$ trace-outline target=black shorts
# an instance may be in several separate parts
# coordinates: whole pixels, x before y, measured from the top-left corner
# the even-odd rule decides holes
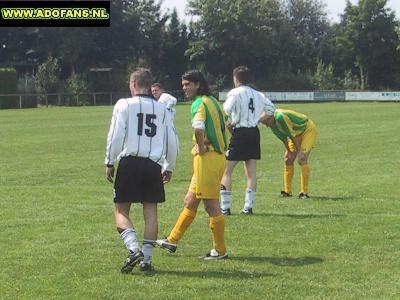
[[[259,160],[261,158],[260,149],[260,133],[258,127],[254,127],[250,128],[237,128],[233,130],[232,135],[226,156],[227,161],[245,161],[251,159]]]
[[[156,203],[160,203],[165,201],[165,197],[164,186],[162,180],[161,169],[160,165],[147,158],[128,156],[121,159],[118,166],[114,186],[114,202],[124,202],[141,203],[145,202]]]

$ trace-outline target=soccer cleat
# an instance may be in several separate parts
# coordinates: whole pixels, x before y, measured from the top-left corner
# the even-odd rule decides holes
[[[252,208],[247,209],[243,208],[240,212],[240,214],[245,215],[252,215],[253,213],[253,212]]]
[[[142,272],[152,272],[154,271],[154,267],[153,267],[151,262],[148,262],[146,263],[142,261],[141,262],[139,265],[141,273]]]
[[[131,250],[122,268],[121,269],[121,273],[130,273],[133,269],[143,258],[144,257],[142,251],[138,249],[136,249],[133,253]]]
[[[284,192],[286,191],[281,191],[280,193],[281,197],[287,198],[288,197],[292,197],[292,194],[290,193]]]
[[[226,208],[228,209],[221,209],[222,214],[225,215],[231,215],[231,211],[230,208]]]
[[[228,255],[226,251],[225,254],[221,255],[214,249],[213,248],[210,252],[205,255],[201,256],[199,256],[199,259],[208,260],[228,259]]]
[[[298,198],[301,199],[309,199],[310,198],[308,194],[306,193],[301,192],[300,194],[299,192]]]
[[[169,242],[167,238],[163,239],[160,239],[156,240],[156,243],[159,247],[168,251],[171,253],[175,253],[177,248],[177,245],[170,242]]]

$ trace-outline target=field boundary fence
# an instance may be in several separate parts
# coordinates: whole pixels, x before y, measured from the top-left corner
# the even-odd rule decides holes
[[[396,102],[400,102],[400,91],[381,91],[369,92],[347,91],[313,91],[309,92],[264,92],[264,95],[274,102],[334,102],[363,101]],[[227,97],[227,92],[219,92],[219,101],[225,101]]]
[[[5,108],[30,108],[56,106],[90,106],[113,105],[118,99],[130,97],[129,92],[89,92],[74,95],[65,93],[31,94],[0,94],[0,109]],[[367,101],[390,102],[400,102],[400,91],[363,92],[333,91],[314,91],[312,92],[264,92],[265,96],[274,102],[330,102]],[[184,96],[182,91],[177,90],[175,91],[167,91],[178,99],[178,102],[184,102]],[[219,92],[219,101],[226,101],[228,92]]]
[[[23,93],[9,94],[0,94],[0,109],[5,108],[30,108],[56,106],[90,106],[113,105],[120,99],[123,98],[131,97],[129,92],[89,92],[87,93],[81,93],[76,95],[64,93],[53,93],[41,94],[33,93],[27,94]],[[177,98],[179,102],[184,100],[182,91],[168,91]]]

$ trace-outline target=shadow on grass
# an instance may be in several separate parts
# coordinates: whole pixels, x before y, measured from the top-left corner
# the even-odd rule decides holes
[[[299,257],[295,258],[289,257],[230,257],[230,260],[234,260],[246,262],[259,263],[270,263],[274,265],[285,267],[298,267],[319,263],[323,263],[324,259],[320,257],[311,257],[305,256],[307,257]]]
[[[266,272],[236,271],[190,271],[168,270],[163,270],[157,269],[153,274],[162,275],[172,275],[185,277],[208,278],[212,277],[213,278],[239,278],[243,279],[250,278],[262,278],[264,277],[279,276],[276,274]]]
[[[314,200],[329,201],[344,201],[353,200],[356,198],[353,196],[312,196],[310,200]]]
[[[304,219],[323,218],[336,218],[343,217],[346,215],[340,214],[288,214],[270,213],[257,213],[253,216],[274,217],[284,217],[298,219]]]
[[[299,199],[295,196],[288,198],[283,198],[279,196],[276,196],[283,201],[292,201],[307,202],[315,200],[326,201],[345,201],[354,200],[358,197],[352,196],[334,196],[336,195],[330,196],[319,196],[311,195],[309,199]]]
[[[230,278],[234,279],[236,278],[247,279],[254,278],[275,277],[280,275],[278,274],[263,272],[239,271],[240,270],[230,271],[196,271],[174,270],[163,270],[156,267],[156,270],[147,273],[145,272],[140,274],[149,276],[160,275],[170,275],[184,277],[207,278]],[[295,258],[291,257],[235,257],[230,257],[229,260],[234,261],[238,261],[250,263],[269,263],[277,266],[286,267],[298,267],[325,262],[321,257],[299,257]]]

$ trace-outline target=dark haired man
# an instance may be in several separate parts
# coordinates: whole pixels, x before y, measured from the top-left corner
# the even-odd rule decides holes
[[[225,122],[223,112],[218,101],[212,97],[207,83],[204,77],[200,71],[194,70],[186,73],[182,76],[182,85],[186,98],[191,99],[192,101],[191,109],[193,134],[193,142],[194,146],[192,150],[193,160],[193,173],[189,188],[184,200],[184,208],[177,220],[174,227],[166,239],[157,240],[157,244],[161,247],[171,252],[176,252],[177,245],[194,219],[201,200],[203,200],[206,211],[210,217],[209,224],[212,234],[213,248],[208,254],[198,257],[205,260],[224,259],[228,257],[225,244],[224,235],[225,221],[219,205],[219,191],[220,183],[225,166],[225,158],[224,154],[226,149]]]
[[[230,91],[223,107],[226,113],[229,117],[228,126],[232,134],[228,150],[226,155],[227,163],[221,183],[220,199],[221,209],[224,215],[231,215],[232,181],[232,174],[235,167],[240,161],[244,161],[247,180],[247,185],[245,195],[244,206],[240,213],[246,215],[253,214],[253,207],[256,195],[256,161],[261,158],[260,151],[260,134],[257,126],[261,113],[276,110],[271,101],[261,93],[249,86],[250,72],[246,66],[239,66],[233,70],[233,80],[235,88]]]

